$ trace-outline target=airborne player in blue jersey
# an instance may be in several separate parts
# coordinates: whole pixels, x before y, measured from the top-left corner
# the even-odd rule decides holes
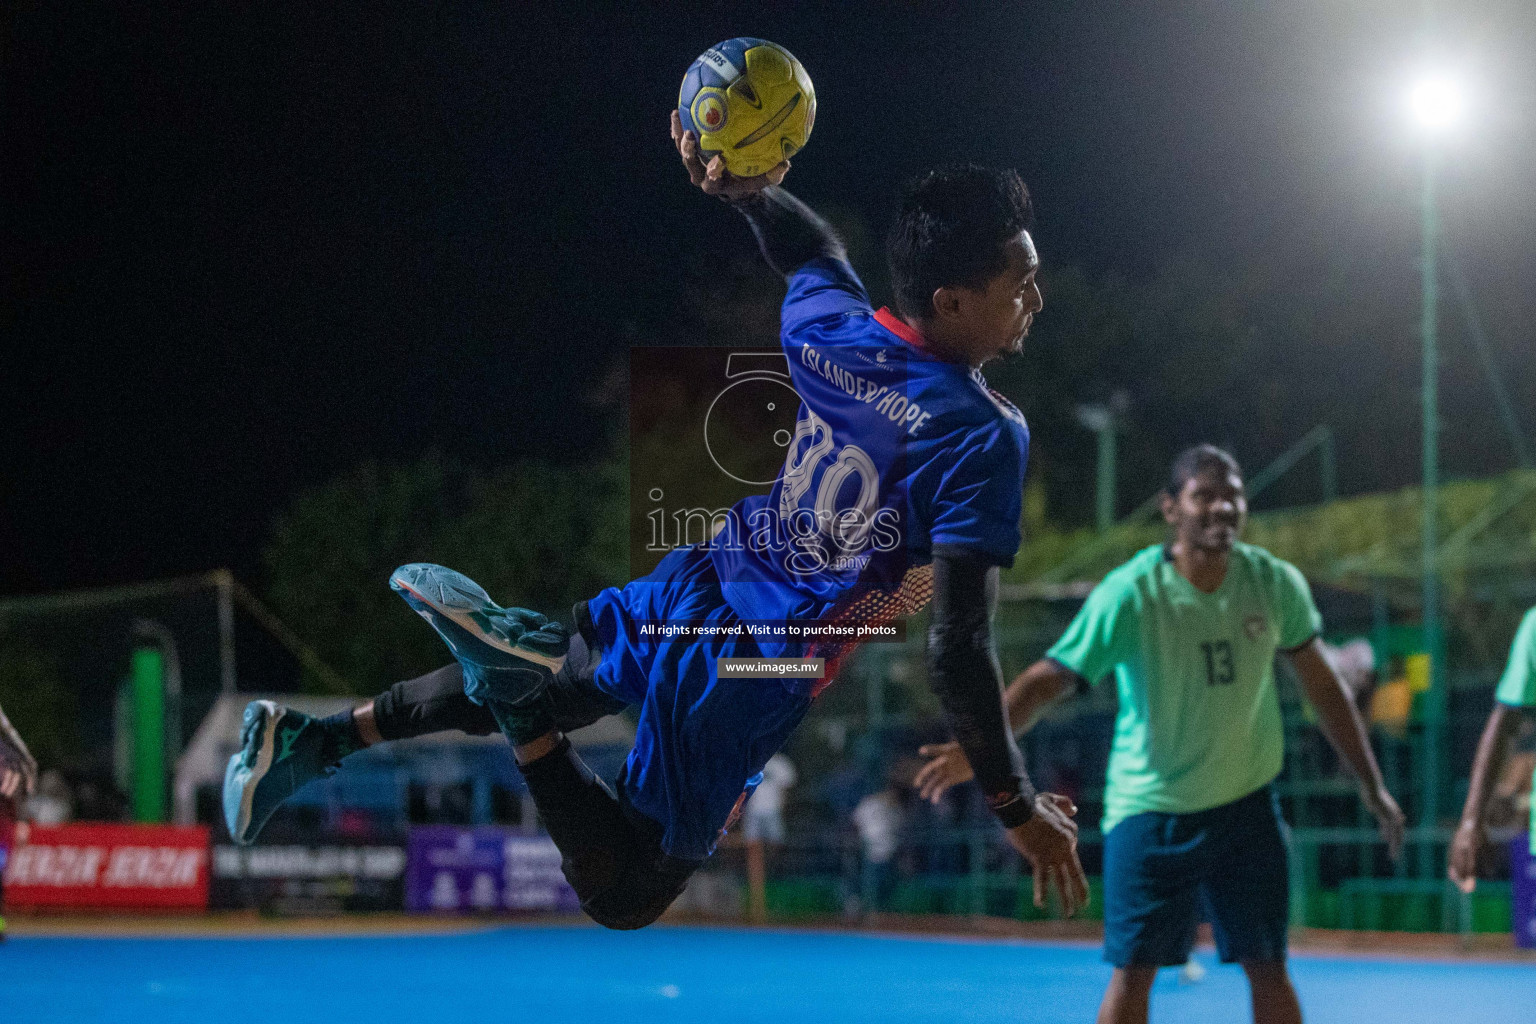
[[[749,222],[768,263],[787,280],[781,335],[801,407],[783,471],[769,493],[739,502],[711,541],[671,551],[650,575],[576,605],[577,634],[533,611],[499,608],[473,581],[440,566],[414,564],[395,571],[390,584],[443,636],[458,663],[400,684],[350,713],[317,720],[268,702],[253,702],[225,779],[225,813],[234,839],[249,843],[284,798],[362,745],[449,729],[506,736],[586,914],[612,928],[641,928],[662,914],[710,852],[772,754],[782,746],[851,647],[846,641],[753,636],[742,623],[883,623],[933,603],[928,655],[931,685],[1010,842],[1034,867],[1036,903],[1054,885],[1069,913],[1087,900],[1070,802],[1032,789],[1004,713],[1001,676],[991,634],[1000,567],[1013,563],[1029,437],[1022,415],[986,385],[978,367],[1019,349],[1040,302],[1026,188],[1014,172],[963,167],[931,172],[908,189],[888,246],[898,312],[874,311],[839,239],[815,213],[780,187],[788,163],[757,179],[732,179],[717,159],[706,166],[674,113],[671,134],[693,184],[733,205]],[[627,707],[640,710],[635,745],[613,789],[592,775],[563,734]],[[822,658],[826,667],[819,679],[742,678],[718,668],[725,658]],[[657,637],[650,625],[688,622],[696,635]]]

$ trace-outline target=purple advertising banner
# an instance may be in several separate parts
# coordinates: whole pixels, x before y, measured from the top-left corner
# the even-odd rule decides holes
[[[570,912],[578,909],[578,900],[560,871],[560,853],[548,836],[526,834],[502,828],[435,825],[412,828],[408,842],[405,905],[410,912],[440,913],[549,912]]]
[[[1512,913],[1515,944],[1521,948],[1536,949],[1536,858],[1531,851],[1531,835],[1519,835],[1510,842],[1510,858],[1512,885]]]

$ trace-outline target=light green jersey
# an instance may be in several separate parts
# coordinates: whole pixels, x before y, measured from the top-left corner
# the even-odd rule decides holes
[[[1524,708],[1536,708],[1536,606],[1525,615],[1513,641],[1507,666],[1495,692],[1495,699],[1505,705]],[[1536,799],[1532,799],[1531,850],[1536,855]],[[1536,774],[1533,774],[1533,787],[1536,787]]]
[[[1214,593],[1206,595],[1182,576],[1161,545],[1143,550],[1100,582],[1048,656],[1092,683],[1114,674],[1119,702],[1105,795],[1104,832],[1129,815],[1150,811],[1188,813],[1232,802],[1271,782],[1282,766],[1283,728],[1273,670],[1275,652],[1302,647],[1320,632],[1321,620],[1304,577],[1295,567],[1259,548],[1239,543],[1234,547],[1225,579]]]

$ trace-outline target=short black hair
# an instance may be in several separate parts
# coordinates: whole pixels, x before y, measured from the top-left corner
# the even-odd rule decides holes
[[[1028,190],[1017,173],[969,164],[945,167],[916,177],[903,190],[898,215],[889,235],[887,249],[896,306],[903,315],[925,319],[932,315],[932,295],[940,287],[981,288],[1006,267],[1005,244],[1031,225],[1032,210]]]
[[[1215,470],[1223,474],[1233,474],[1242,480],[1242,471],[1235,457],[1225,450],[1213,444],[1203,443],[1186,449],[1177,456],[1172,465],[1167,490],[1170,497],[1178,498],[1189,480],[1209,470]]]

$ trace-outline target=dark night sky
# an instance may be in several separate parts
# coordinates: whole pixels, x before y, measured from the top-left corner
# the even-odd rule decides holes
[[[1175,258],[1264,267],[1304,305],[1326,278],[1385,327],[1341,352],[1296,357],[1308,378],[1253,382],[1255,401],[1287,410],[1276,436],[1296,437],[1320,418],[1341,423],[1346,489],[1405,485],[1417,475],[1417,395],[1417,160],[1396,101],[1418,48],[1418,1],[1335,3],[820,3],[742,4],[297,4],[11,4],[4,24],[3,79],[4,412],[0,416],[0,595],[154,577],[227,565],[251,579],[273,517],[295,493],[367,458],[403,458],[434,447],[482,463],[589,454],[613,426],[580,399],[631,342],[669,342],[667,310],[713,254],[749,246],[743,226],[685,185],[664,129],[681,73],[702,48],[728,35],[757,34],[787,45],[811,71],[820,101],[815,135],[789,181],[798,194],[883,229],[897,182],[924,166],[960,157],[1018,166],[1037,197],[1039,247],[1048,264],[1142,280]],[[1477,0],[1444,15],[1438,48],[1474,68],[1480,116],[1446,158],[1444,216],[1529,429],[1536,429],[1536,361],[1531,340],[1536,272],[1536,15],[1528,2]],[[1464,352],[1447,364],[1447,464],[1452,473],[1488,472],[1509,465],[1481,382]],[[1168,410],[1164,420],[1202,430],[1194,407]],[[1049,332],[1050,296],[1034,344],[1071,344]],[[1087,439],[1039,437],[1067,451]]]

